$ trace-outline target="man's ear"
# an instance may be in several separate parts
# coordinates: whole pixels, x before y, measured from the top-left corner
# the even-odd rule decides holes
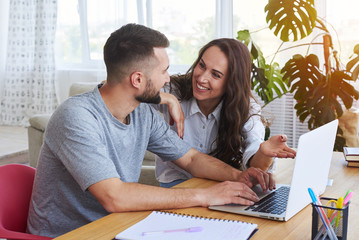
[[[144,80],[144,76],[142,72],[140,72],[136,71],[138,72],[133,72],[130,76],[130,81],[132,86],[138,89],[140,88],[142,83]]]

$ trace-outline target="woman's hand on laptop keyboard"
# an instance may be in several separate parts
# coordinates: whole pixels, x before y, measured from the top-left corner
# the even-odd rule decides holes
[[[275,189],[275,181],[271,173],[267,172],[264,171],[259,168],[257,168],[251,167],[241,173],[238,181],[244,183],[251,188],[252,187],[257,184],[261,184],[259,185],[261,186],[263,191],[266,192],[268,189],[271,190]]]

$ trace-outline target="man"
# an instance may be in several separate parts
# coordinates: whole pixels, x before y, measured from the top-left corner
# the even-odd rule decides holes
[[[55,237],[113,212],[182,208],[196,206],[207,206],[215,204],[237,203],[250,205],[259,199],[249,187],[259,182],[264,190],[274,188],[274,182],[269,174],[254,168],[241,172],[212,157],[201,153],[189,147],[170,129],[161,116],[146,103],[157,103],[161,101],[159,91],[169,79],[168,71],[169,61],[165,48],[169,45],[168,39],[159,32],[140,25],[128,24],[111,34],[104,47],[104,58],[108,75],[106,83],[90,92],[70,98],[59,106],[51,118],[47,127],[43,146],[40,154],[30,206],[28,222],[28,231],[33,234]],[[142,161],[146,148],[166,159],[169,159],[196,177],[225,181],[207,189],[170,189],[138,184]]]

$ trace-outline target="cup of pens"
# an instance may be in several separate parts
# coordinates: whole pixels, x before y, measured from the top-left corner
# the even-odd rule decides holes
[[[313,200],[312,207],[312,239],[338,239],[345,240],[347,239],[348,219],[350,201],[349,200],[353,192],[348,192],[345,197],[341,197],[337,199],[333,198],[329,198],[323,197],[322,198]]]

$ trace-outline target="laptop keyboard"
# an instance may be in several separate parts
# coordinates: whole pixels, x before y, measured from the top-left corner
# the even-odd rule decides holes
[[[281,186],[280,188],[266,196],[259,201],[253,205],[245,209],[245,210],[249,210],[249,209],[256,212],[268,213],[277,214],[282,214],[286,209],[288,198],[290,187],[288,186]]]

